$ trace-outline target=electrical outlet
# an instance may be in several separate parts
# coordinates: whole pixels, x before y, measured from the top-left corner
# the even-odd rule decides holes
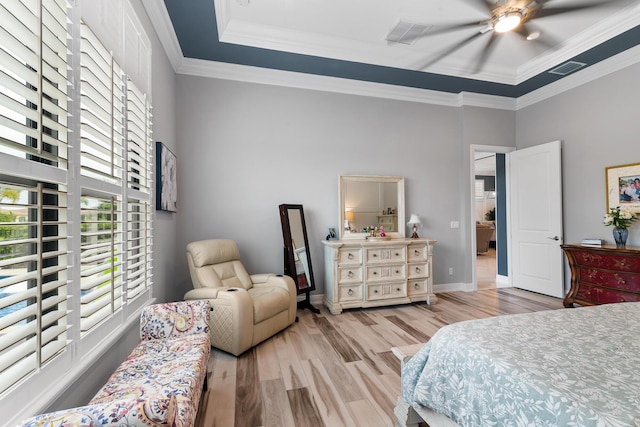
[[[453,275],[453,268],[451,267],[449,267],[449,275]]]
[[[458,229],[459,227],[459,222],[457,221],[451,221],[450,225],[451,229]]]

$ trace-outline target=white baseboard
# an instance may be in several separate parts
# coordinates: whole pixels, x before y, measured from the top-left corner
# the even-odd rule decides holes
[[[473,291],[473,284],[469,283],[463,283],[459,282],[459,283],[435,284],[433,287],[435,293],[449,292],[458,291],[462,291],[469,292]]]

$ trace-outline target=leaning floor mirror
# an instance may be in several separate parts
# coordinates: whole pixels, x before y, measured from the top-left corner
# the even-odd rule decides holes
[[[307,308],[314,312],[318,313],[320,311],[310,304],[310,292],[315,290],[315,285],[304,216],[303,206],[298,204],[281,204],[279,208],[282,227],[284,246],[284,274],[292,277],[296,285],[298,295],[305,293],[307,298],[299,305],[302,308]]]

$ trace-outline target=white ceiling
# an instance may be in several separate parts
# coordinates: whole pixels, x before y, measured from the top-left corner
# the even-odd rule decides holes
[[[536,19],[530,23],[543,33],[538,41],[527,41],[517,34],[507,33],[501,35],[491,56],[480,72],[473,74],[475,59],[489,37],[490,32],[425,69],[424,65],[443,50],[477,32],[481,27],[424,37],[410,45],[389,43],[385,39],[390,30],[400,21],[430,25],[441,25],[484,20],[490,17],[479,0],[223,0],[215,0],[215,6],[219,37],[222,42],[349,61],[449,75],[516,85],[606,40],[640,24],[640,0],[597,1],[603,7]],[[595,2],[592,0],[547,0],[545,7],[563,7]],[[552,43],[558,42],[553,49],[545,48],[543,43]]]

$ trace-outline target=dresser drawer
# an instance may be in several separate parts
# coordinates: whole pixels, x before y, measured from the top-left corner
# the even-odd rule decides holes
[[[407,250],[408,252],[408,262],[413,262],[428,261],[428,255],[427,244],[423,245],[410,245]]]
[[[390,284],[368,285],[367,288],[367,300],[388,299],[398,297],[402,297],[406,296],[406,282],[398,282],[400,283]]]
[[[640,293],[634,293],[624,292],[613,289],[602,288],[581,284],[578,290],[576,297],[578,301],[583,300],[592,302],[598,304],[616,303],[623,302],[635,302],[640,301]]]
[[[402,246],[403,247],[393,247],[371,248],[366,248],[366,263],[387,262],[400,262],[405,261],[406,257],[406,247]]]
[[[424,279],[418,279],[408,280],[407,287],[407,291],[409,295],[427,292],[428,288],[428,279]]]
[[[339,250],[338,259],[339,264],[362,264],[362,253],[363,249],[360,247],[355,248],[348,248]]]
[[[584,266],[617,271],[623,271],[640,272],[640,258],[613,254],[604,254],[587,252],[575,251],[574,253],[576,262],[578,266]]]
[[[429,270],[428,263],[414,263],[408,265],[408,278],[429,277]]]
[[[586,282],[604,287],[627,291],[640,292],[640,274],[606,271],[590,268],[578,268],[580,282]]]
[[[366,281],[387,280],[398,280],[406,278],[405,270],[406,268],[405,264],[395,264],[397,265],[379,266],[366,266]]]
[[[362,266],[353,266],[351,267],[347,266],[345,267],[340,267],[339,272],[338,283],[358,282],[362,282]]]
[[[362,301],[362,291],[363,287],[361,283],[359,284],[355,284],[347,286],[339,286],[339,301],[343,302],[350,301]]]

